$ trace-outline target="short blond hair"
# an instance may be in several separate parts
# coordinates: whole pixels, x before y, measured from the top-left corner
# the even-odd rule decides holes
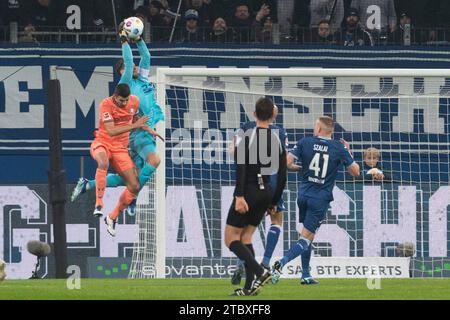
[[[318,118],[318,121],[322,124],[322,128],[332,133],[334,130],[334,122],[333,118],[332,118],[328,116],[322,116]]]
[[[367,148],[364,153],[364,159],[365,159],[371,155],[375,158],[380,159],[380,152],[377,148],[371,147],[369,148]]]

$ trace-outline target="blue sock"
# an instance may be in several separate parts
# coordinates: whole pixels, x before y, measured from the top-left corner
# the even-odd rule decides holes
[[[301,254],[302,273],[302,278],[306,278],[311,276],[310,273],[310,263],[311,257],[312,247],[313,246],[309,245],[308,249]]]
[[[272,224],[269,230],[267,237],[267,241],[265,250],[262,262],[263,265],[268,266],[270,265],[270,260],[272,256],[280,235],[281,231],[281,226],[274,224]]]
[[[285,256],[280,260],[283,266],[287,263],[300,255],[308,249],[310,245],[311,241],[302,237],[289,249],[289,250]]]
[[[117,174],[108,174],[106,178],[106,185],[107,187],[111,187],[124,186],[125,185],[123,180],[121,176]]]
[[[151,165],[147,163],[143,166],[143,167],[140,172],[139,177],[140,188],[142,189],[142,188],[149,180],[153,174],[156,170],[156,168]]]
[[[95,179],[93,180],[88,180],[87,187],[88,190],[95,189],[96,183]]]
[[[108,174],[106,178],[106,185],[107,187],[111,187],[124,186],[125,185],[123,180],[121,176],[117,174]],[[88,188],[86,189],[95,189],[96,183],[96,181],[94,180],[88,180]]]

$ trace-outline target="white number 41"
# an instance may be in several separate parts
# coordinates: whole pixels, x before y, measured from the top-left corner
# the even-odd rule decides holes
[[[325,178],[326,176],[329,158],[329,155],[327,154],[315,153],[314,157],[313,158],[310,163],[309,168],[310,170],[314,171],[314,175],[315,177],[319,177],[320,172],[322,171],[322,173],[321,178]],[[323,157],[323,166],[321,170],[320,166],[320,160],[321,154]]]

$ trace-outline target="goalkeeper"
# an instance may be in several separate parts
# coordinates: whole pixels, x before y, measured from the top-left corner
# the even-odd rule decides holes
[[[150,116],[147,122],[148,128],[154,128],[158,122],[164,120],[164,114],[161,108],[156,101],[155,96],[155,89],[148,79],[150,71],[150,67],[151,57],[146,44],[142,38],[135,40],[141,59],[138,67],[134,66],[132,52],[126,32],[123,29],[123,21],[119,26],[119,34],[122,45],[122,58],[116,64],[116,71],[121,76],[119,84],[125,83],[130,86],[132,94],[138,96],[140,102],[138,116]],[[140,189],[144,186],[154,173],[160,162],[160,158],[156,152],[156,137],[162,138],[155,132],[150,133],[143,130],[138,129],[132,131],[130,135],[129,152],[139,171],[139,179]],[[72,194],[71,199],[72,202],[76,200],[78,196],[88,190],[95,189],[95,180],[88,180],[84,178],[80,178]],[[117,174],[107,174],[106,187],[112,187],[123,186],[125,181]],[[136,199],[129,206],[128,214],[133,215],[135,211]]]

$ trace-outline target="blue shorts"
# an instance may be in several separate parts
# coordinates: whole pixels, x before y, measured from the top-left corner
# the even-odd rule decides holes
[[[303,197],[299,195],[297,199],[297,203],[299,210],[299,222],[303,224],[304,228],[313,233],[316,233],[322,223],[325,219],[329,207],[330,201],[327,201],[309,197]]]
[[[275,192],[277,185],[277,175],[275,174],[270,177],[270,183],[272,191]],[[283,193],[278,203],[277,204],[277,212],[282,212],[286,210],[283,198]]]
[[[142,168],[149,154],[156,153],[156,142],[153,136],[147,132],[139,129],[134,131],[130,134],[129,147],[130,151],[130,155],[135,163],[137,168]]]

